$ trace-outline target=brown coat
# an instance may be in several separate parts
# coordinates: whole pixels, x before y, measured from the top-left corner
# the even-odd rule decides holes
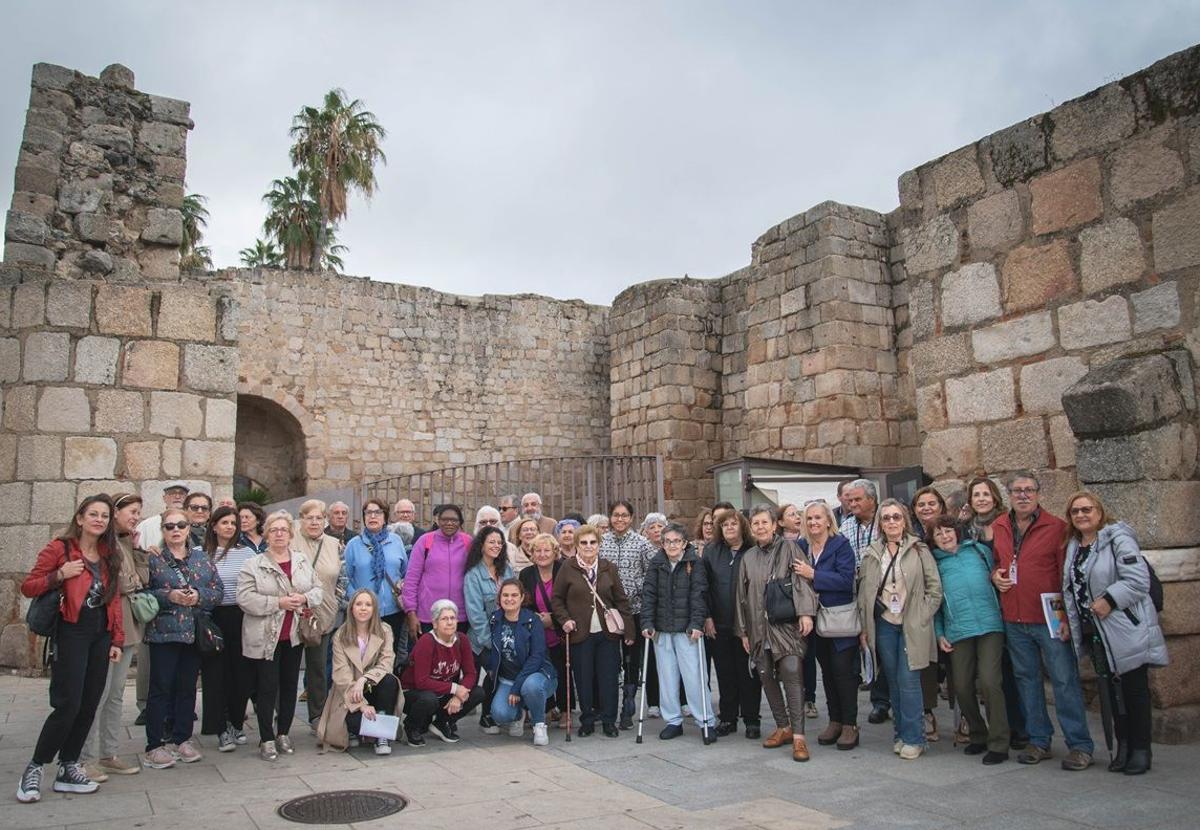
[[[563,563],[555,579],[551,601],[553,618],[560,628],[567,620],[575,621],[575,630],[570,636],[570,642],[577,644],[582,642],[589,636],[593,607],[597,609],[602,627],[610,637],[622,636],[608,630],[605,619],[604,609],[595,603],[587,577],[576,558],[570,558]],[[607,607],[616,609],[624,619],[626,639],[637,636],[634,619],[616,567],[613,563],[602,558],[597,558],[596,594]]]
[[[340,750],[348,749],[349,740],[346,718],[349,713],[361,710],[366,703],[352,703],[349,698],[350,688],[364,675],[370,683],[377,683],[393,671],[394,661],[393,633],[389,626],[382,625],[383,637],[370,635],[365,655],[361,655],[357,646],[346,647],[341,640],[341,629],[335,632],[332,642],[333,661],[332,678],[333,682],[317,727],[318,743]],[[395,711],[387,714],[399,714],[403,709],[403,692],[400,693]],[[353,621],[348,621],[346,625],[354,625]]]
[[[815,617],[818,605],[816,595],[810,582],[794,574],[792,566],[794,560],[800,559],[811,564],[811,560],[796,543],[778,536],[765,550],[756,545],[743,555],[737,575],[735,614],[735,635],[749,638],[751,656],[757,662],[765,643],[770,643],[770,651],[775,660],[789,655],[804,656],[806,643],[800,632],[799,622],[776,624],[767,621],[763,598],[767,580],[790,577],[792,584],[792,600],[798,615]]]

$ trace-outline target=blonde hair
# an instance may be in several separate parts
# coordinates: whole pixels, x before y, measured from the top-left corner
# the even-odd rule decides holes
[[[262,526],[262,532],[264,535],[269,533],[271,526],[281,520],[285,522],[289,535],[289,539],[294,538],[295,534],[293,524],[295,520],[293,516],[286,510],[278,510],[268,515],[265,519]]]
[[[1110,516],[1099,496],[1095,492],[1088,490],[1081,490],[1074,493],[1067,499],[1064,511],[1064,518],[1068,528],[1066,536],[1066,540],[1075,539],[1079,541],[1082,537],[1071,520],[1070,510],[1076,501],[1082,498],[1088,499],[1099,513],[1098,520],[1098,527],[1104,527],[1117,521],[1114,517]]]
[[[807,514],[810,509],[817,508],[823,512],[828,523],[829,528],[828,535],[832,537],[838,534],[838,526],[835,520],[833,512],[828,503],[823,500],[818,500],[805,505],[801,511],[802,521],[801,535],[811,546],[812,540],[807,524]]]
[[[368,634],[378,636],[382,639],[386,639],[380,615],[378,598],[374,592],[366,588],[362,588],[355,591],[348,600],[346,616],[346,620],[340,628],[336,635],[340,644],[346,648],[358,648],[357,622],[353,616],[352,610],[355,602],[359,596],[364,594],[370,596],[372,603],[372,615],[368,625]]]
[[[540,533],[532,539],[530,543],[530,550],[533,550],[542,544],[548,544],[557,559],[559,553],[560,545],[553,535],[546,533]]]
[[[322,501],[318,499],[308,499],[301,504],[298,511],[301,518],[315,509],[323,516],[326,514],[326,504]]]
[[[602,536],[599,530],[594,526],[590,524],[585,524],[577,528],[575,536],[576,546],[582,537],[590,535],[595,538],[598,542],[602,541]]]

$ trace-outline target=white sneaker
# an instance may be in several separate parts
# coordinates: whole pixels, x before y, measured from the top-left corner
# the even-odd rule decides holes
[[[904,745],[903,741],[899,740],[895,740],[893,747],[893,753],[899,755]]]
[[[548,733],[546,723],[537,723],[533,725],[533,746],[548,746]]]
[[[691,713],[690,707],[686,704],[681,707],[681,711],[684,718],[689,717]]]
[[[374,749],[374,753],[379,756],[390,755],[392,751],[389,740],[385,739],[377,739]]]
[[[518,719],[510,723],[508,727],[508,734],[512,737],[519,738],[523,736],[524,732],[524,721],[519,717]]]
[[[648,718],[652,718],[656,719],[661,718],[661,712],[660,707],[656,706],[651,706],[647,708],[646,717]]]
[[[926,750],[925,746],[915,745],[908,745],[903,745],[898,754],[901,759],[908,760],[914,760],[920,757]]]

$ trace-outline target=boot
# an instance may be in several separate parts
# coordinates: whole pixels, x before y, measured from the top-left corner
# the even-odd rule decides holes
[[[859,729],[857,725],[844,725],[836,744],[839,750],[847,751],[856,748],[859,744]]]
[[[819,745],[826,746],[835,744],[842,732],[842,723],[831,721],[825,729],[819,734],[817,739]]]
[[[1149,770],[1151,766],[1151,759],[1150,750],[1146,749],[1134,749],[1129,751],[1128,758],[1123,771],[1125,775],[1139,775],[1143,774]]]
[[[805,736],[801,735],[796,735],[793,739],[793,760],[799,762],[805,762],[809,760],[810,756],[806,741]]]
[[[1123,772],[1126,768],[1129,757],[1129,750],[1128,745],[1124,742],[1118,740],[1117,750],[1115,755],[1108,766],[1109,772]]]
[[[784,746],[793,740],[793,733],[791,727],[776,728],[762,743],[763,748],[776,748]]]

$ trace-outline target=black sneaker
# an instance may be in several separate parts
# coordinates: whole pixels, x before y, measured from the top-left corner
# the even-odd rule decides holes
[[[1004,762],[1009,759],[1009,752],[999,752],[989,751],[982,757],[982,764],[987,765],[996,765]]]
[[[455,733],[450,723],[434,720],[429,727],[429,732],[444,742],[449,743],[454,743],[458,742],[459,738]]]
[[[614,738],[619,737],[619,731],[616,725],[608,723],[602,724],[602,732],[605,737]]]
[[[736,722],[725,722],[723,721],[718,723],[715,729],[715,733],[719,736],[724,737],[737,732],[738,727]]]
[[[987,750],[986,744],[969,743],[964,750],[964,754],[971,756],[984,754]]]
[[[619,730],[629,730],[633,728],[633,721],[631,716],[623,714],[622,715],[619,720]]]
[[[425,740],[421,733],[413,729],[405,729],[407,745],[414,747],[422,747],[426,745]]]
[[[683,729],[681,724],[668,724],[659,734],[659,738],[662,740],[668,740],[676,738],[683,734]]]
[[[747,724],[745,727],[744,738],[752,740],[757,740],[761,739],[761,729],[760,725],[756,723],[757,724]]]
[[[55,792],[86,794],[95,792],[99,788],[98,784],[87,776],[82,766],[76,762],[60,764],[53,788]]]
[[[17,800],[22,803],[30,803],[39,801],[41,797],[42,765],[31,761],[23,772],[17,792]]]
[[[871,713],[868,716],[869,723],[874,724],[879,724],[883,723],[889,719],[889,711],[887,707],[880,706],[872,709]]]
[[[136,718],[133,725],[140,726],[145,726],[146,722],[146,713],[143,709]]]

